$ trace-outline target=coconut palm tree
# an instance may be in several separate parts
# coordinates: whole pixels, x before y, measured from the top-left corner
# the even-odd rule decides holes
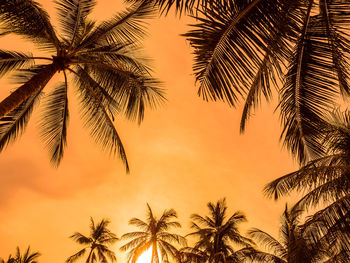
[[[247,121],[262,99],[270,100],[275,87],[279,95],[279,106],[283,130],[282,134],[283,142],[302,164],[322,153],[322,146],[318,139],[317,125],[323,121],[323,114],[335,105],[340,94],[349,95],[349,38],[347,31],[350,27],[350,2],[341,0],[215,0],[155,0],[165,14],[173,6],[177,12],[186,13],[196,10],[193,16],[195,20],[190,31],[185,35],[194,49],[195,58],[193,68],[199,87],[198,93],[204,100],[223,101],[232,106],[244,101],[241,124],[241,132],[245,130]]]
[[[296,206],[289,209],[288,209],[287,205],[281,218],[280,237],[280,241],[269,234],[261,230],[255,228],[250,230],[248,233],[252,238],[263,245],[269,252],[263,252],[252,248],[245,250],[246,261],[254,262],[277,263],[306,263],[343,262],[345,263],[349,256],[349,253],[338,248],[335,238],[332,240],[324,237],[319,231],[320,229],[324,228],[323,223],[312,218],[311,218],[303,225],[300,224],[300,216],[303,211]]]
[[[33,108],[43,94],[45,88],[54,75],[60,74],[64,80],[47,93],[44,105],[42,121],[40,122],[42,137],[49,150],[53,164],[58,165],[61,161],[66,143],[67,126],[69,117],[67,92],[70,74],[75,81],[71,86],[76,89],[81,107],[82,117],[92,136],[103,148],[112,154],[117,153],[124,163],[128,171],[129,168],[124,148],[113,121],[117,114],[124,114],[127,118],[141,122],[144,116],[144,111],[147,106],[153,107],[163,100],[162,90],[158,87],[159,83],[150,76],[149,69],[143,62],[141,56],[135,57],[141,39],[144,33],[144,19],[151,17],[153,12],[153,6],[146,2],[142,2],[132,5],[125,11],[117,14],[109,20],[97,23],[88,18],[96,2],[92,0],[56,0],[60,25],[60,34],[55,30],[46,11],[35,0],[2,0],[0,6],[1,36],[9,34],[16,34],[34,43],[41,51],[46,52],[48,56],[35,56],[29,53],[14,51],[0,50],[0,76],[16,71],[15,77],[21,85],[0,103],[0,150],[16,139],[22,132],[26,126]]]
[[[159,219],[154,215],[149,204],[147,204],[147,219],[144,221],[137,218],[132,218],[129,222],[129,224],[136,226],[142,230],[124,234],[122,237],[123,240],[130,240],[119,249],[122,251],[129,251],[128,256],[128,262],[134,263],[143,252],[152,247],[152,252],[151,263],[158,262],[168,263],[171,257],[176,259],[178,255],[178,250],[174,245],[179,245],[183,246],[186,245],[186,239],[180,235],[168,232],[169,229],[174,227],[177,228],[181,227],[180,223],[172,220],[177,219],[177,212],[173,209],[165,210]]]
[[[11,257],[11,254],[7,262],[24,263],[37,263],[37,259],[41,254],[38,252],[31,253],[30,251],[30,247],[28,246],[27,250],[22,254],[19,247],[16,248],[16,253],[14,258]]]
[[[3,263],[14,263],[15,262],[15,258],[10,254],[8,257],[8,259],[6,260],[2,258],[0,258],[0,262]]]
[[[83,245],[85,247],[79,251],[75,254],[69,257],[66,261],[66,263],[70,263],[74,262],[83,256],[88,250],[88,256],[85,263],[94,263],[98,258],[100,262],[105,263],[109,262],[107,258],[112,262],[116,261],[116,257],[114,252],[107,247],[113,244],[119,240],[116,235],[107,228],[108,224],[109,226],[110,221],[106,219],[102,219],[99,223],[95,224],[94,220],[91,217],[90,231],[90,235],[86,236],[78,232],[75,233],[70,237],[79,244]]]
[[[225,199],[221,199],[215,204],[210,201],[207,205],[209,209],[209,216],[204,217],[197,214],[190,215],[192,220],[191,227],[196,230],[188,235],[197,238],[196,244],[192,247],[183,248],[181,256],[184,262],[206,262],[210,263],[229,262],[238,262],[242,253],[242,250],[234,251],[233,244],[241,246],[244,248],[249,247],[253,244],[252,240],[241,235],[238,229],[238,224],[247,221],[243,213],[237,211],[227,218],[227,207]]]
[[[281,177],[268,184],[265,188],[265,192],[268,196],[277,199],[294,191],[302,192],[303,196],[296,204],[299,208],[304,209],[315,208],[319,205],[323,206],[313,217],[326,223],[332,234],[337,233],[338,239],[343,240],[345,246],[350,250],[350,244],[349,240],[350,234],[350,156],[350,111],[341,112],[337,109],[326,118],[327,124],[319,127],[320,133],[320,139],[323,143],[325,153],[324,155],[309,162],[296,171]]]

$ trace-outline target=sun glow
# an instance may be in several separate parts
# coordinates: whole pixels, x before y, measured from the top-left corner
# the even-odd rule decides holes
[[[141,254],[139,258],[137,259],[136,263],[151,263],[152,255],[152,247],[149,248]],[[158,261],[161,263],[161,260]],[[159,250],[158,253],[159,255]]]

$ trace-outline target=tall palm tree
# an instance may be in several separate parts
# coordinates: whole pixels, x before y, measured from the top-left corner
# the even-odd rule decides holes
[[[177,228],[181,227],[180,223],[172,220],[177,219],[177,212],[173,209],[165,210],[159,219],[154,215],[149,204],[147,204],[147,219],[144,221],[137,218],[132,218],[129,222],[129,224],[136,226],[142,230],[124,234],[121,238],[125,240],[132,239],[120,248],[121,251],[129,251],[128,258],[128,262],[134,263],[143,252],[152,247],[152,252],[151,263],[158,262],[168,263],[170,258],[177,258],[178,254],[178,250],[174,245],[179,245],[183,246],[186,245],[186,239],[180,235],[168,232],[169,229],[174,227]]]
[[[197,238],[197,240],[194,247],[189,247],[182,249],[182,257],[184,262],[206,262],[210,263],[229,262],[238,262],[242,250],[234,251],[233,244],[245,247],[249,247],[253,244],[252,240],[241,235],[238,229],[238,224],[247,221],[245,216],[241,212],[237,211],[227,218],[227,207],[225,199],[221,199],[215,204],[210,201],[207,205],[209,209],[209,216],[204,217],[197,214],[190,215],[193,221],[191,227],[196,230],[187,236],[193,236]]]
[[[281,219],[280,236],[280,241],[264,231],[257,229],[252,229],[247,233],[259,243],[266,247],[269,252],[263,252],[252,248],[245,251],[246,260],[252,262],[275,263],[326,263],[346,262],[350,254],[345,251],[339,250],[334,239],[332,240],[324,237],[319,233],[319,229],[323,227],[323,223],[312,218],[303,225],[300,224],[300,216],[302,212],[296,205],[289,210],[286,204],[286,207]]]
[[[86,263],[94,263],[98,258],[100,262],[104,263],[108,262],[107,257],[112,262],[116,261],[116,257],[114,252],[108,248],[108,246],[114,244],[118,239],[116,235],[107,228],[110,221],[106,219],[102,219],[99,223],[95,224],[94,220],[91,217],[90,231],[90,235],[86,236],[78,232],[74,233],[71,237],[73,240],[85,247],[79,251],[75,254],[69,257],[66,261],[66,263],[70,263],[74,262],[83,256],[88,250],[89,252]]]
[[[73,77],[76,83],[71,85],[76,89],[80,103],[83,119],[92,136],[103,148],[112,154],[118,153],[128,170],[129,168],[124,148],[113,121],[117,114],[124,114],[127,118],[141,122],[144,116],[144,108],[155,106],[164,99],[158,82],[150,76],[149,69],[140,57],[136,58],[135,51],[140,45],[140,40],[144,34],[144,19],[152,17],[153,6],[146,2],[135,3],[125,11],[117,14],[110,19],[97,24],[88,18],[95,4],[95,0],[56,0],[60,25],[60,34],[57,33],[50,21],[49,16],[41,6],[35,0],[1,0],[0,5],[1,36],[9,34],[16,34],[32,42],[41,50],[49,54],[48,56],[35,56],[29,53],[13,51],[0,50],[0,76],[17,70],[15,76],[21,85],[0,103],[0,151],[8,144],[14,141],[22,132],[26,126],[33,108],[39,100],[47,84],[55,74],[60,74],[64,80],[52,89],[48,94],[44,105],[42,121],[40,122],[42,137],[49,150],[53,164],[58,165],[61,161],[66,143],[67,126],[69,117],[67,93],[68,89],[69,75]]]
[[[15,262],[15,258],[10,254],[8,257],[8,259],[6,260],[2,258],[0,258],[0,262],[3,263],[14,263]]]
[[[195,58],[193,68],[199,87],[199,95],[205,100],[223,101],[233,106],[244,100],[241,124],[241,132],[245,130],[247,121],[256,106],[260,104],[263,96],[269,102],[275,87],[279,95],[279,105],[283,129],[282,136],[283,142],[302,164],[322,153],[322,145],[317,139],[318,133],[317,126],[323,119],[323,114],[335,104],[340,94],[349,95],[349,36],[346,31],[350,29],[350,2],[341,0],[215,0],[156,0],[163,12],[167,12],[173,6],[177,12],[190,13],[194,10],[195,22],[189,32],[185,35],[194,49]],[[129,0],[135,3],[139,0]]]
[[[268,184],[265,188],[265,193],[270,197],[277,199],[294,191],[305,193],[296,205],[301,209],[316,208],[321,204],[323,208],[316,213],[314,217],[327,223],[331,233],[338,233],[338,239],[343,241],[350,252],[350,244],[349,240],[350,234],[350,145],[350,111],[341,112],[338,110],[331,113],[327,120],[327,124],[320,127],[320,138],[323,143],[325,154],[309,162],[296,171],[281,177]]]
[[[14,258],[9,257],[8,261],[18,263],[37,263],[37,259],[41,254],[38,252],[31,253],[30,251],[30,247],[28,246],[27,250],[22,254],[19,247],[16,248],[16,253]]]

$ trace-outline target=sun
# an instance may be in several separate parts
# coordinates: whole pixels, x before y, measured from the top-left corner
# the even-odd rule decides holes
[[[149,248],[141,254],[139,258],[137,259],[136,263],[151,263],[152,255],[152,247]],[[161,263],[161,260],[158,261]],[[159,250],[158,253],[159,255]]]

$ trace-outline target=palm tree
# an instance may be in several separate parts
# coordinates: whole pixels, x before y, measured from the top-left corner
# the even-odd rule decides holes
[[[24,263],[37,263],[37,259],[41,254],[38,252],[31,253],[30,251],[30,247],[28,246],[27,250],[22,254],[19,247],[16,248],[16,254],[14,258],[13,258],[10,256],[7,262]]]
[[[253,262],[278,263],[326,263],[346,262],[350,254],[345,251],[339,250],[335,239],[332,240],[325,237],[319,232],[320,228],[324,228],[323,223],[312,218],[302,225],[300,223],[300,216],[303,211],[296,206],[295,206],[288,210],[287,204],[281,219],[280,236],[280,241],[279,241],[269,234],[259,229],[251,229],[248,233],[252,238],[266,247],[269,252],[263,252],[252,248],[245,251],[245,260]]]
[[[195,22],[189,32],[184,34],[194,49],[195,58],[193,68],[199,87],[198,93],[204,100],[223,101],[235,107],[240,101],[244,101],[241,124],[241,132],[245,130],[247,121],[256,107],[260,104],[263,96],[269,102],[275,87],[279,95],[279,105],[283,129],[282,136],[283,142],[302,164],[323,152],[321,145],[317,138],[318,133],[317,126],[323,119],[323,114],[335,104],[340,94],[349,95],[349,38],[347,31],[350,27],[350,2],[341,0],[213,0],[155,0],[165,14],[173,7],[180,13],[194,13]],[[129,0],[134,3],[139,0]]]
[[[129,251],[128,256],[128,262],[134,263],[143,252],[152,247],[152,254],[151,263],[158,262],[168,263],[170,257],[177,258],[178,254],[178,250],[174,245],[178,244],[182,246],[186,245],[186,239],[180,235],[168,232],[169,229],[174,227],[177,228],[181,227],[180,223],[172,220],[177,218],[177,212],[173,209],[165,210],[159,219],[154,215],[149,204],[147,204],[147,219],[144,221],[137,218],[132,218],[129,222],[129,224],[136,226],[142,230],[124,234],[121,238],[125,240],[132,239],[120,248],[121,251]]]
[[[225,199],[221,199],[215,204],[210,201],[207,205],[209,209],[209,216],[204,217],[194,213],[191,217],[193,221],[191,227],[196,230],[187,236],[195,236],[198,240],[193,247],[182,248],[182,258],[183,262],[206,262],[210,263],[229,262],[238,262],[242,253],[242,250],[234,251],[233,244],[245,247],[250,247],[253,243],[250,239],[243,236],[239,233],[238,224],[247,221],[245,215],[238,211],[234,213],[226,220],[227,214],[227,207]]]
[[[0,258],[0,262],[3,263],[14,263],[15,262],[15,258],[10,254],[8,257],[8,259],[6,260],[2,258]]]
[[[58,165],[61,161],[66,143],[66,135],[69,116],[67,91],[69,73],[74,79],[77,92],[81,106],[82,116],[92,136],[103,148],[112,154],[118,153],[128,170],[129,168],[124,148],[116,128],[113,123],[115,116],[119,113],[132,120],[142,121],[145,108],[155,106],[164,99],[158,82],[150,76],[149,69],[143,62],[141,58],[135,58],[135,52],[138,48],[144,32],[144,19],[152,16],[153,6],[146,2],[135,3],[125,11],[117,14],[112,18],[98,24],[90,20],[88,16],[95,5],[95,0],[56,0],[61,32],[59,36],[51,23],[49,16],[35,0],[2,0],[0,4],[1,35],[16,34],[34,43],[41,50],[52,54],[45,56],[34,56],[28,53],[13,51],[0,50],[0,76],[17,70],[15,76],[21,85],[0,103],[0,150],[16,139],[22,132],[26,126],[33,108],[41,96],[46,85],[55,74],[63,74],[64,81],[52,89],[46,97],[42,121],[40,122],[42,137],[49,150],[53,164]]]
[[[108,262],[107,257],[112,262],[116,261],[116,257],[114,252],[108,248],[108,246],[114,244],[118,239],[116,235],[107,228],[110,221],[106,219],[102,219],[99,223],[95,224],[94,220],[91,217],[90,231],[90,235],[86,236],[78,232],[74,233],[71,237],[73,240],[85,247],[79,251],[75,254],[69,257],[66,261],[66,263],[70,263],[74,262],[80,258],[89,250],[89,254],[87,258],[86,263],[94,263],[98,258],[100,262],[104,263]]]
[[[302,209],[317,208],[318,204],[323,206],[313,217],[326,222],[331,234],[337,233],[338,239],[344,242],[343,246],[347,247],[350,252],[350,244],[349,240],[350,234],[350,151],[350,111],[341,112],[338,110],[330,114],[327,120],[327,125],[320,127],[320,138],[323,143],[325,154],[309,162],[296,171],[281,177],[268,184],[265,188],[265,193],[270,197],[277,199],[294,191],[305,193],[296,205]]]

